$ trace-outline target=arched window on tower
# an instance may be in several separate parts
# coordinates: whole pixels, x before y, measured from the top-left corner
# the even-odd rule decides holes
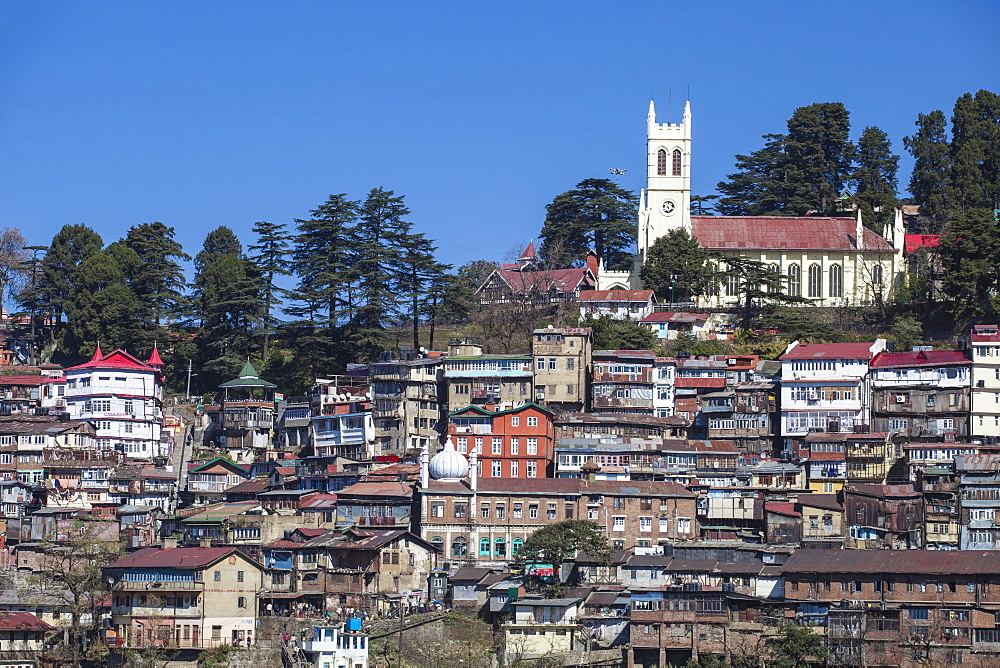
[[[657,153],[657,176],[665,176],[667,173],[667,154],[666,149],[660,148]]]
[[[810,298],[822,298],[822,271],[819,264],[810,264],[808,271],[808,291],[807,296]]]
[[[829,296],[837,298],[842,297],[843,291],[843,269],[841,264],[835,264],[830,267],[829,274]]]
[[[674,149],[672,156],[672,176],[681,176],[682,170],[682,155],[680,149]]]
[[[787,286],[787,294],[790,296],[801,296],[801,272],[800,265],[796,264],[792,264],[788,266],[787,273],[788,277]]]

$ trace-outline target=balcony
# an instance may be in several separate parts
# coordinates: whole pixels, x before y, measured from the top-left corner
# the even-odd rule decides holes
[[[594,397],[592,404],[595,408],[642,408],[652,410],[652,398],[618,397]]]
[[[194,481],[188,481],[188,490],[194,492],[215,492],[220,493],[225,491],[230,486],[224,482]]]
[[[119,581],[113,585],[112,591],[140,591],[144,593],[154,593],[162,591],[203,591],[205,587],[203,582],[188,581]]]

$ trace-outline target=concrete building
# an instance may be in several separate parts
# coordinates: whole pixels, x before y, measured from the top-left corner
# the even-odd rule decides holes
[[[580,309],[580,318],[589,317],[599,318],[606,315],[616,319],[623,320],[641,321],[654,311],[656,304],[656,299],[652,290],[593,290],[581,292],[577,299]]]
[[[446,396],[444,392],[444,364],[441,356],[372,363],[370,370],[374,400],[375,435],[381,455],[403,455],[408,450],[418,450],[436,445],[439,441]]]
[[[484,355],[477,344],[466,344],[454,347],[456,352],[465,354],[449,354],[444,363],[444,379],[447,397],[447,409],[449,413],[469,405],[483,405],[490,404],[502,410],[515,407],[533,400],[533,359],[531,355]]]
[[[624,413],[652,415],[654,390],[653,367],[656,360],[655,354],[651,351],[602,350],[593,352],[592,390],[591,409],[596,413]]]
[[[970,334],[970,345],[972,364],[972,378],[971,435],[995,439],[1000,438],[1000,333],[997,325],[975,325]]]
[[[536,403],[558,411],[583,412],[588,406],[588,384],[592,361],[592,330],[588,328],[555,328],[551,327],[533,330],[532,337],[533,379]]]
[[[912,352],[879,352],[870,361],[871,382],[873,394],[872,409],[872,429],[876,431],[916,438],[931,437],[966,437],[970,434],[969,425],[971,363],[963,351],[921,350]]]

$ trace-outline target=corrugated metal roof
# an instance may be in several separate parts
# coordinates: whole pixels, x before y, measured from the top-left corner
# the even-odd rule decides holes
[[[691,216],[692,234],[703,247],[714,250],[782,249],[855,251],[859,248],[856,240],[857,221],[853,218],[813,217],[753,217]],[[890,252],[894,249],[886,240],[867,228],[863,228],[863,245],[866,250]]]
[[[786,575],[793,573],[881,573],[923,575],[949,575],[953,576],[978,574],[995,576],[1000,570],[1000,551],[968,550],[953,551],[933,550],[835,550],[801,549],[794,552],[782,566],[782,572]]]

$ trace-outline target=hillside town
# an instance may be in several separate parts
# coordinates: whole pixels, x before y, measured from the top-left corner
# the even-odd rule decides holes
[[[0,493],[5,590],[0,596],[2,655],[40,666],[80,611],[81,593],[36,574],[95,540],[124,547],[100,568],[79,641],[123,658],[130,650],[168,652],[171,665],[183,665],[220,646],[257,647],[289,665],[377,665],[366,644],[379,628],[394,642],[410,630],[378,627],[462,610],[492,626],[501,664],[676,666],[708,656],[753,656],[794,624],[818,635],[831,665],[993,665],[1000,660],[1000,524],[1000,332],[996,325],[975,325],[956,349],[895,350],[884,338],[861,343],[790,343],[777,360],[721,355],[658,356],[650,350],[594,350],[590,328],[546,327],[533,330],[530,355],[485,355],[474,340],[455,339],[442,351],[398,350],[338,378],[318,379],[308,397],[284,397],[248,362],[203,405],[163,399],[164,366],[156,347],[145,356],[99,349],[82,365],[0,376]],[[591,521],[611,548],[606,557],[575,550],[558,563],[517,560],[535,531],[575,520]],[[627,308],[616,316],[712,332],[712,316]],[[581,304],[609,298],[594,290]]]

